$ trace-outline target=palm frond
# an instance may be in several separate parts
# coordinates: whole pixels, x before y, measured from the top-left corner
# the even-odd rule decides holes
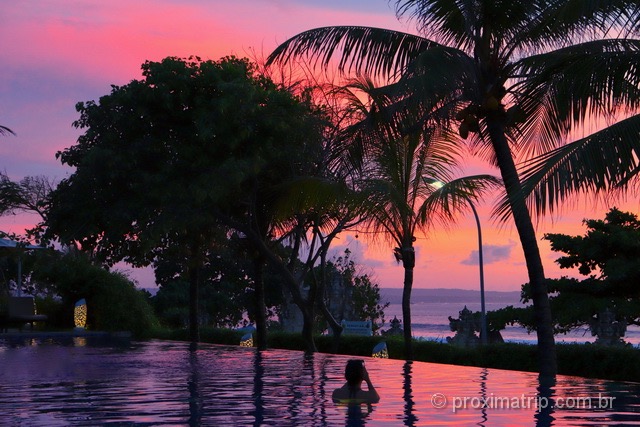
[[[339,71],[352,71],[377,77],[387,77],[396,75],[410,63],[422,52],[439,44],[418,36],[393,30],[356,26],[336,26],[313,29],[303,32],[289,39],[276,48],[267,59],[267,65],[274,63],[288,63],[297,58],[310,60],[314,67],[319,66],[326,69],[336,59]]]
[[[413,236],[417,228],[421,228],[426,222],[420,218],[433,213],[424,211],[422,216],[418,212],[424,201],[434,190],[423,180],[424,175],[443,180],[450,180],[456,165],[456,151],[444,141],[432,136],[424,138],[415,136],[391,141],[381,141],[371,152],[362,186],[364,192],[369,196],[367,226],[376,233],[383,232],[396,243],[402,242],[409,236]]]
[[[528,51],[552,50],[560,47],[578,43],[583,40],[596,38],[603,39],[610,37],[626,37],[623,33],[625,28],[634,28],[637,32],[640,14],[640,8],[635,0],[601,0],[597,1],[575,0],[552,1],[544,0],[532,0],[524,3],[529,3],[532,11],[527,22],[516,28],[509,43],[515,50]]]
[[[420,34],[428,34],[444,44],[451,45],[464,49],[469,47],[469,40],[477,28],[478,17],[480,13],[479,2],[447,0],[426,1],[412,0],[396,0],[396,14],[398,18],[408,17],[416,22]]]
[[[524,58],[517,63],[515,72],[520,81],[511,88],[521,113],[526,119],[521,125],[520,133],[523,137],[524,145],[532,146],[537,152],[533,151],[527,154],[534,155],[549,151],[565,141],[565,137],[577,126],[583,126],[589,118],[599,116],[607,117],[635,110],[640,107],[640,40],[630,40],[600,40],[579,44],[554,51]],[[538,140],[537,144],[530,143]]]
[[[6,135],[8,134],[15,135],[15,132],[14,132],[9,128],[5,126],[0,125],[0,135]]]
[[[445,225],[454,219],[455,214],[470,208],[472,203],[476,203],[481,200],[490,192],[503,186],[501,178],[486,174],[481,174],[457,178],[447,182],[438,181],[429,176],[425,176],[421,179],[429,186],[431,190],[428,196],[424,200],[417,212],[418,221],[422,224],[430,226],[437,224]]]
[[[604,194],[613,190],[625,190],[631,181],[637,180],[638,173],[640,173],[640,115],[635,115],[589,136],[566,145],[530,160],[520,166],[521,173],[523,197],[527,197],[530,209],[538,215],[543,215],[552,211],[571,196],[578,193]],[[509,207],[506,198],[502,198],[496,209],[496,214],[504,219],[508,214]]]
[[[396,14],[399,18],[406,17],[416,20],[420,34],[427,34],[436,41],[462,49],[472,54],[475,44],[483,33],[488,34],[484,25],[490,21],[491,29],[491,36],[499,40],[510,40],[514,33],[521,34],[540,13],[540,5],[535,1],[522,1],[500,2],[493,0],[476,1],[469,0],[396,0]]]
[[[350,81],[345,99],[353,110],[358,112],[354,116],[360,119],[343,129],[342,139],[345,146],[351,147],[354,159],[358,159],[360,168],[370,159],[375,165],[378,158],[416,159],[418,155],[418,147],[422,146],[422,153],[428,153],[429,159],[425,164],[435,168],[437,165],[450,167],[457,161],[457,151],[452,141],[437,123],[442,123],[438,104],[431,104],[424,100],[414,100],[420,97],[396,99],[397,91],[391,86],[377,87],[369,78],[362,76]],[[408,165],[401,165],[404,171],[410,170]]]
[[[407,68],[400,79],[396,82],[388,85],[384,88],[398,104],[416,111],[423,111],[424,115],[420,120],[431,120],[443,125],[453,116],[462,103],[473,101],[480,102],[482,94],[475,92],[478,85],[478,78],[473,57],[460,50],[448,48],[434,47],[420,54]]]

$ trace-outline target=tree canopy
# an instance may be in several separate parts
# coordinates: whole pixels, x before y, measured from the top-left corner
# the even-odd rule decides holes
[[[150,249],[175,234],[202,233],[216,222],[213,208],[237,206],[240,198],[252,196],[255,181],[264,182],[277,170],[291,169],[291,156],[304,157],[303,150],[290,150],[297,140],[302,147],[308,135],[304,124],[308,109],[297,99],[268,80],[254,74],[253,66],[247,61],[231,57],[216,61],[184,60],[173,58],[142,64],[144,80],[135,80],[124,86],[113,86],[111,93],[100,98],[99,102],[92,101],[76,104],[81,117],[73,124],[84,131],[75,145],[56,154],[63,163],[75,168],[75,172],[60,183],[52,198],[54,204],[47,224],[51,233],[66,242],[75,241],[85,249],[92,250],[107,263],[124,260],[141,265],[148,264],[153,253]],[[276,155],[283,161],[281,165],[272,164]]]
[[[558,233],[546,234],[544,238],[550,241],[552,251],[565,253],[555,261],[563,269],[576,269],[584,277],[580,279],[565,276],[558,279],[547,279],[547,284],[551,295],[550,302],[553,309],[553,324],[556,333],[565,333],[582,326],[587,326],[596,334],[598,321],[605,315],[611,315],[614,320],[625,325],[631,324],[640,325],[640,238],[640,222],[635,214],[612,208],[603,219],[585,219],[583,222],[587,230],[583,236],[572,236]],[[514,308],[510,307],[491,313],[494,329],[502,329],[506,323],[518,323],[530,329],[536,328],[530,307],[526,308]],[[522,290],[523,302],[528,303],[531,297],[529,284],[524,284]]]
[[[544,238],[550,241],[552,250],[566,254],[556,261],[561,268],[566,269],[576,268],[586,278],[576,282],[561,279],[552,283],[550,287],[557,294],[551,302],[563,306],[558,308],[559,327],[567,325],[586,324],[607,309],[614,313],[618,319],[630,324],[640,324],[640,254],[640,222],[636,214],[621,211],[613,207],[602,220],[592,219],[584,220],[584,224],[587,229],[584,236],[570,236],[562,234],[547,234]],[[568,319],[563,315],[571,305],[573,318]]]
[[[198,276],[213,235],[224,219],[265,236],[274,237],[279,219],[273,210],[283,182],[301,173],[315,157],[309,154],[320,146],[319,117],[308,101],[291,93],[255,72],[255,67],[247,60],[229,57],[216,61],[168,57],[159,62],[146,61],[142,67],[143,78],[122,86],[113,86],[110,93],[96,101],[80,102],[76,107],[81,117],[73,124],[83,131],[76,144],[56,154],[62,163],[75,168],[73,174],[61,181],[51,196],[51,206],[46,222],[47,236],[58,238],[64,243],[77,245],[108,266],[122,260],[137,265],[148,265],[168,250],[180,251],[187,265],[185,269],[192,291],[191,325],[197,324],[196,312]]]

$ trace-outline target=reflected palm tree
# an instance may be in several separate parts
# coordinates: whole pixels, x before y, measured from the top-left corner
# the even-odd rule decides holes
[[[406,360],[403,366],[403,382],[404,414],[403,421],[404,425],[410,427],[415,426],[418,421],[417,417],[414,413],[414,409],[415,403],[413,399],[412,380],[412,361]]]
[[[543,376],[540,376],[537,391],[537,400],[538,406],[534,417],[536,427],[548,427],[552,426],[555,419],[553,416],[554,410],[554,402],[553,397],[555,394],[556,378],[552,378]]]

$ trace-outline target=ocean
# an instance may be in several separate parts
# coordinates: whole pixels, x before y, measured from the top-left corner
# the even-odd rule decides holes
[[[413,289],[411,310],[412,318],[412,332],[415,338],[440,341],[446,341],[446,337],[452,337],[455,333],[450,330],[448,317],[458,318],[459,313],[465,306],[472,311],[480,311],[480,292],[471,290],[449,289]],[[381,303],[391,303],[385,310],[385,323],[382,329],[386,331],[390,326],[389,322],[395,317],[402,321],[402,289],[388,288],[382,288],[380,292],[381,296]],[[509,292],[487,291],[485,295],[485,305],[487,312],[508,306],[521,307],[525,306],[520,302],[520,291]],[[536,336],[534,331],[530,335],[525,328],[514,326],[509,326],[501,332],[504,341],[532,344],[536,344]],[[594,342],[595,338],[587,328],[580,328],[565,334],[556,335],[556,343],[579,343]],[[629,325],[624,340],[635,346],[640,346],[640,327]]]

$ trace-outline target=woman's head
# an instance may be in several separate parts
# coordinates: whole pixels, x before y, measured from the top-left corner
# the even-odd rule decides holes
[[[364,360],[358,359],[353,359],[348,361],[345,370],[345,378],[347,382],[350,386],[359,386],[364,378]]]

